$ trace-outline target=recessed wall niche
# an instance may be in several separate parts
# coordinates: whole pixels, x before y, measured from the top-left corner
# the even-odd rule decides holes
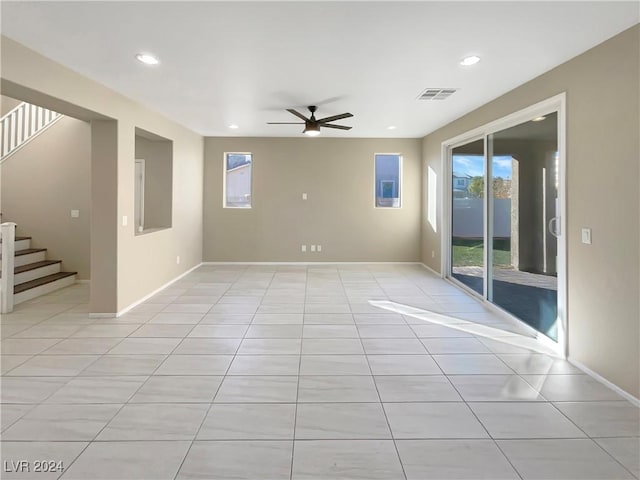
[[[173,153],[173,141],[142,129],[135,128],[135,173],[134,180],[135,218],[134,216],[136,236],[172,227],[172,217]]]

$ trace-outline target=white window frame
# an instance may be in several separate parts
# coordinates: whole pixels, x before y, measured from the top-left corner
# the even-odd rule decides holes
[[[403,205],[403,156],[401,153],[393,152],[376,152],[373,157],[373,204],[375,209],[401,209]],[[376,191],[377,187],[376,180],[376,157],[380,155],[391,156],[397,156],[399,159],[398,188],[399,189],[398,206],[378,206],[377,203]],[[382,192],[382,181],[381,179],[380,188]]]
[[[253,205],[253,170],[254,160],[252,152],[245,152],[232,151],[228,152],[224,152],[222,165],[223,169],[223,208],[245,210],[252,209]],[[231,206],[227,205],[227,196],[226,192],[227,188],[227,159],[228,155],[251,155],[251,173],[250,188],[251,202],[249,206]]]
[[[137,193],[139,194],[139,198],[134,198],[135,206],[140,209],[139,214],[139,224],[135,224],[134,229],[135,234],[140,234],[144,232],[144,227],[145,199],[144,197],[145,193],[146,171],[146,166],[145,159],[137,158],[136,157],[134,165],[139,163],[141,166],[141,178],[140,189]],[[134,193],[134,197],[137,190],[138,183],[138,179],[136,176],[135,180]],[[134,212],[134,223],[136,223],[135,214]]]

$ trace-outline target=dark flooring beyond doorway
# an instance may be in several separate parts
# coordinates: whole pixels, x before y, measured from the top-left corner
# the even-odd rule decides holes
[[[524,272],[516,272],[519,277],[507,279],[493,279],[493,303],[504,309],[553,340],[557,342],[557,327],[556,323],[557,313],[557,281],[555,277]],[[453,273],[453,277],[470,288],[477,292],[482,292],[483,284],[482,272],[471,271],[471,268],[457,267]],[[508,278],[507,274],[501,276]]]

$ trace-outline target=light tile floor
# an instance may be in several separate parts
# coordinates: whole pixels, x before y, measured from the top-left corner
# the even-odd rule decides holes
[[[624,479],[638,477],[640,468],[639,409],[567,363],[512,343],[526,332],[489,312],[476,301],[420,267],[409,265],[329,265],[325,266],[203,266],[120,318],[89,318],[87,285],[76,285],[24,304],[1,319],[2,386],[2,479],[286,479]],[[369,304],[370,300],[389,301],[447,315],[454,328],[468,321],[504,330],[490,338],[473,334],[479,330],[453,328]],[[35,473],[36,461],[52,461],[46,473]]]

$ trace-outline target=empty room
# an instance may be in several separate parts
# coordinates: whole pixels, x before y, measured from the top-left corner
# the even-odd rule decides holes
[[[615,480],[640,478],[640,6],[637,1],[500,2],[376,1],[152,1],[4,1],[0,6],[0,207],[1,214],[0,349],[0,478],[84,480],[290,479],[342,480]]]

